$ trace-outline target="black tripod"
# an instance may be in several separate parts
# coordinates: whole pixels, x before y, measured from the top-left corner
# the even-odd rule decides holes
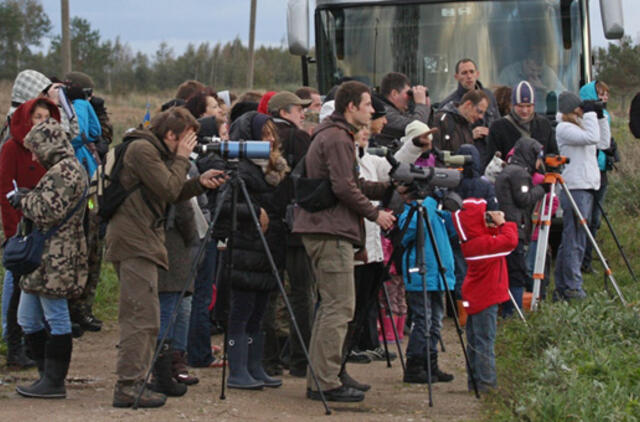
[[[408,270],[408,272],[417,272],[421,275],[425,317],[425,332],[427,347],[427,352],[430,353],[430,323],[428,304],[428,298],[426,278],[427,269],[424,257],[425,246],[424,241],[424,225],[420,223],[423,221],[426,225],[431,245],[433,249],[438,267],[438,272],[441,285],[444,288],[449,305],[453,311],[454,321],[470,379],[472,383],[476,397],[479,398],[479,394],[476,381],[471,368],[467,352],[462,335],[463,331],[460,325],[454,299],[452,294],[446,282],[446,267],[443,265],[439,249],[436,242],[433,229],[426,209],[423,204],[423,199],[417,199],[415,203],[411,205],[404,227],[402,229],[402,236],[403,238],[416,212],[418,213],[418,218],[416,230],[416,267]],[[433,407],[432,392],[432,376],[431,359],[427,358],[427,365],[428,384],[429,400],[429,406]],[[424,197],[427,195],[418,195]]]
[[[290,316],[292,324],[295,330],[306,358],[310,372],[321,397],[327,416],[331,413],[311,363],[307,349],[304,342],[273,258],[252,203],[244,181],[238,174],[238,168],[236,167],[229,172],[229,180],[223,187],[217,197],[216,207],[204,238],[192,263],[191,269],[174,308],[167,328],[163,333],[154,354],[151,366],[147,373],[142,387],[132,408],[137,409],[138,402],[143,393],[150,374],[171,328],[175,322],[179,304],[188,288],[195,278],[199,264],[204,253],[206,245],[211,237],[215,225],[220,215],[227,196],[231,193],[232,197],[231,208],[231,229],[226,252],[228,256],[225,271],[229,281],[232,267],[233,245],[234,234],[237,229],[237,208],[239,191],[241,191],[255,228],[258,233],[273,274]],[[227,351],[227,329],[225,329],[224,338],[223,367],[220,399],[225,400],[225,386]]]
[[[635,274],[630,264],[623,247],[620,242],[608,217],[601,204],[599,200],[594,199],[594,201],[597,205],[601,214],[605,221],[620,253],[633,280],[637,283],[637,279]],[[605,286],[607,278],[605,274]]]

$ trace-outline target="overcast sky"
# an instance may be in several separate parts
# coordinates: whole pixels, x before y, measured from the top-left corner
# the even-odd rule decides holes
[[[166,41],[179,55],[189,43],[198,44],[208,41],[212,44],[229,41],[238,36],[247,44],[250,8],[250,0],[157,0],[153,1],[127,0],[69,0],[71,16],[78,16],[88,20],[93,28],[99,30],[102,38],[114,40],[117,36],[134,50],[153,55],[162,41]],[[286,8],[287,0],[257,0],[256,42],[260,44],[279,45],[286,40]],[[640,33],[640,0],[623,0],[625,23],[625,32],[637,40]],[[606,45],[602,29],[598,0],[590,0],[592,23],[593,44],[597,46]],[[53,25],[53,34],[60,33],[60,0],[40,0]]]

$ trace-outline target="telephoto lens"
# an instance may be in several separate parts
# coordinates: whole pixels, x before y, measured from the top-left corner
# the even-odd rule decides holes
[[[260,141],[220,141],[219,138],[205,137],[202,140],[210,143],[199,144],[194,147],[194,151],[200,155],[205,155],[210,153],[214,153],[220,156],[224,159],[239,159],[243,158],[254,159],[268,159],[270,155],[271,146],[270,142]]]

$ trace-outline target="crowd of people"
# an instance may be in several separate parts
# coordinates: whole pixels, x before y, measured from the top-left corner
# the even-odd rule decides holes
[[[434,104],[425,85],[412,85],[407,75],[393,71],[383,78],[377,93],[361,82],[346,79],[323,96],[311,87],[288,91],[221,93],[195,80],[185,81],[153,117],[126,132],[118,146],[109,147],[115,137],[103,99],[94,95],[91,76],[73,71],[60,79],[25,69],[15,80],[0,153],[0,206],[5,239],[35,229],[47,234],[41,267],[27,274],[6,270],[2,293],[2,332],[8,346],[7,365],[18,368],[38,367],[39,378],[33,384],[16,386],[24,397],[63,398],[74,338],[103,327],[92,311],[103,259],[113,264],[120,284],[118,322],[119,334],[113,407],[131,407],[142,389],[139,407],[161,407],[169,396],[180,397],[199,381],[188,369],[229,366],[228,388],[255,390],[281,387],[284,368],[294,377],[307,378],[306,398],[357,403],[371,387],[349,376],[346,365],[398,357],[382,345],[401,342],[407,332],[405,383],[452,382],[438,359],[448,289],[460,300],[467,315],[468,389],[489,390],[497,386],[494,347],[498,314],[506,318],[523,305],[524,292],[531,289],[541,199],[554,187],[544,181],[544,155],[557,153],[570,159],[562,174],[572,197],[595,235],[607,186],[607,173],[618,158],[611,136],[607,84],[594,80],[576,93],[562,92],[555,120],[535,112],[535,86],[527,79],[492,91],[480,83],[475,61],[464,57],[455,66],[456,91]],[[591,271],[591,251],[566,192],[561,192],[552,212],[562,211],[562,241],[557,249],[554,300],[578,300],[585,297],[581,272]],[[371,147],[386,147],[399,164],[425,168],[445,166],[440,150],[471,157],[461,170],[462,181],[454,190],[462,199],[456,211],[443,206],[443,191],[399,183],[391,178],[392,160],[374,154]],[[268,143],[268,157],[230,159],[218,153],[199,153],[196,145],[217,142],[247,140]],[[217,326],[225,328],[222,360],[210,336]],[[249,196],[229,194],[230,174],[240,179]],[[285,313],[277,281],[285,283],[292,316]],[[118,193],[117,202],[103,204],[106,188]],[[552,274],[547,266],[543,297]],[[145,386],[146,372],[152,368],[152,377]],[[421,205],[425,219],[414,211]]]

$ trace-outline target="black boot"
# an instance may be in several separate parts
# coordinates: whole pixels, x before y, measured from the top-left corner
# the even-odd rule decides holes
[[[429,378],[427,373],[424,367],[423,359],[408,357],[406,363],[406,370],[404,374],[403,381],[407,383],[415,383],[424,384],[429,382]]]
[[[248,339],[246,334],[230,335],[228,341],[228,350],[229,376],[227,380],[227,385],[229,388],[246,389],[263,389],[264,385],[264,381],[255,379],[248,371]]]
[[[454,375],[442,372],[438,366],[438,360],[437,353],[430,353],[430,359],[431,371],[433,382],[450,382],[454,379]],[[425,360],[425,372],[427,364]]]
[[[30,386],[17,386],[16,391],[23,396],[35,398],[66,398],[65,380],[69,367],[72,350],[72,334],[66,334],[64,335],[52,335],[46,344],[45,352],[44,375],[40,381]]]
[[[341,382],[343,386],[355,389],[364,392],[370,390],[371,386],[367,384],[361,383],[352,378],[347,372],[345,368],[339,376]]]
[[[247,367],[250,374],[253,378],[264,383],[264,387],[276,388],[282,386],[282,380],[280,379],[270,377],[265,371],[262,362],[263,357],[264,337],[264,333],[256,333],[254,334],[247,334],[248,348],[248,356]]]
[[[45,363],[45,353],[48,336],[46,330],[41,330],[31,334],[24,335],[28,355],[34,360],[38,369],[39,377],[31,386],[32,387],[44,377]]]
[[[71,318],[72,322],[77,324],[85,331],[97,332],[101,330],[102,326],[102,322],[96,319],[91,313],[91,308],[83,305],[76,305],[71,313]]]
[[[175,381],[172,376],[172,357],[170,343],[168,340],[163,345],[153,368],[153,380],[150,384],[149,387],[152,391],[165,394],[166,396],[177,397],[184,395],[187,391],[187,385]]]
[[[10,369],[17,370],[26,369],[34,367],[36,363],[25,355],[25,349],[23,343],[23,333],[21,328],[17,321],[17,311],[20,294],[20,290],[18,286],[14,285],[14,292],[10,300],[10,304],[7,315],[7,331],[6,335],[7,347],[7,365]]]

